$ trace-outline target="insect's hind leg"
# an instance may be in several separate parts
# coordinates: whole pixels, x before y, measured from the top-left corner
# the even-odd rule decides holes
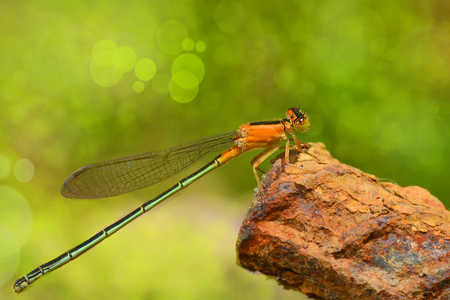
[[[264,174],[266,173],[260,169],[258,166],[274,153],[281,147],[281,141],[278,141],[278,142],[271,144],[264,150],[252,159],[250,163],[251,163],[255,177],[259,187],[260,191],[262,191],[262,187],[260,181],[257,171],[257,170]]]

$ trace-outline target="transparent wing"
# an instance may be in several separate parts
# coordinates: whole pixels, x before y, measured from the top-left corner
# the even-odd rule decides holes
[[[98,163],[83,167],[70,175],[63,185],[61,192],[64,197],[69,198],[89,199],[109,197],[126,193],[152,185],[162,181],[188,168],[206,155],[212,153],[221,152],[231,147],[234,143],[236,131],[225,133],[200,139],[190,143],[163,150],[140,154]]]

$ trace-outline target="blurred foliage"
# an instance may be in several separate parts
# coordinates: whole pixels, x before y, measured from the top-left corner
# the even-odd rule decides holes
[[[312,130],[299,136],[303,141],[322,141],[337,159],[383,178],[388,178],[404,186],[418,185],[427,189],[449,207],[448,188],[450,118],[450,3],[446,0],[413,1],[365,0],[343,1],[293,1],[282,4],[269,1],[214,1],[196,0],[174,1],[4,1],[0,3],[1,18],[0,79],[0,209],[0,285],[0,298],[13,297],[10,287],[14,279],[77,244],[164,189],[164,185],[116,198],[94,201],[68,201],[59,196],[60,183],[74,170],[89,163],[171,146],[205,136],[235,129],[242,123],[282,118],[287,107],[301,106],[312,118]],[[40,281],[21,298],[69,299],[73,298],[238,299],[297,299],[298,293],[283,290],[272,280],[250,274],[234,265],[234,244],[240,223],[251,200],[255,181],[248,163],[253,155],[247,154],[178,195],[163,208],[142,218],[88,254]]]

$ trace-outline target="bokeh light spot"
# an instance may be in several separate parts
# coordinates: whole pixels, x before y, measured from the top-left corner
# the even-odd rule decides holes
[[[188,51],[189,51],[193,50],[195,45],[193,40],[188,38],[184,40],[182,45],[183,49],[183,50]]]
[[[21,182],[27,182],[31,180],[34,176],[35,170],[33,163],[30,160],[26,159],[21,159],[16,162],[16,163],[14,167],[14,174],[17,180]]]
[[[113,64],[116,58],[117,54],[117,47],[115,43],[109,40],[99,40],[94,46],[92,52],[92,57],[94,62],[99,66],[105,67],[109,66]]]
[[[195,45],[195,47],[196,51],[200,53],[205,51],[206,47],[206,46],[205,42],[201,41],[198,41]]]
[[[188,103],[190,102],[197,96],[198,92],[198,86],[192,89],[187,89],[180,87],[172,78],[169,83],[169,92],[172,98],[176,101],[180,103]]]
[[[141,81],[137,81],[133,83],[133,89],[136,93],[140,93],[144,91],[145,87],[145,84]]]
[[[185,89],[192,89],[198,86],[199,84],[197,77],[195,75],[188,71],[180,71],[174,74],[173,73],[172,79],[177,85]]]
[[[177,20],[169,20],[161,25],[158,29],[157,34],[157,43],[160,49],[167,54],[171,54],[172,55],[180,53],[183,49],[183,43],[188,37],[188,30],[184,24]]]
[[[93,61],[92,60],[90,67],[90,72],[91,76],[95,83],[96,83],[100,86],[105,87],[109,87],[113,86],[119,82],[122,78],[123,73],[118,71],[115,67],[111,65],[106,67],[103,67],[97,64]]]
[[[11,170],[12,165],[10,160],[7,156],[0,154],[0,180],[3,180],[10,176]]]
[[[204,77],[205,68],[202,60],[196,55],[188,53],[189,54],[182,54],[176,58],[172,65],[172,76],[181,71],[187,71],[193,74],[197,78],[198,84],[202,81]]]
[[[152,84],[152,88],[156,93],[160,94],[164,94],[168,92],[168,88],[170,80],[170,76],[168,74],[162,73],[158,73],[154,78],[151,83]]]
[[[122,46],[117,49],[117,51],[116,56],[114,62],[114,67],[120,72],[124,73],[128,72],[132,70],[136,62],[136,55],[133,49],[127,46]]]
[[[214,18],[217,26],[220,30],[224,32],[231,33],[236,31],[243,25],[245,18],[245,12],[244,8],[240,2],[232,0],[227,0],[221,2],[216,6],[214,14]]]
[[[149,58],[145,58],[140,60],[136,63],[135,69],[135,73],[138,78],[143,81],[148,81],[152,79],[155,76],[156,72],[156,66],[154,62]]]

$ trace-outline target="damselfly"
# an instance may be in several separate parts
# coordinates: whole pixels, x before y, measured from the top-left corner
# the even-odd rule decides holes
[[[309,147],[297,138],[293,130],[304,132],[310,128],[310,122],[305,112],[294,107],[287,110],[285,119],[274,121],[267,121],[257,122],[241,125],[238,130],[204,138],[190,143],[163,150],[136,155],[90,165],[77,170],[64,182],[61,193],[65,198],[91,199],[109,197],[126,193],[152,185],[175,175],[191,166],[205,155],[215,152],[223,152],[206,165],[183,179],[158,196],[142,205],[119,220],[105,228],[87,240],[52,260],[39,266],[28,274],[15,281],[13,288],[15,292],[20,293],[41,277],[77,258],[113,234],[169,197],[192,183],[201,177],[243,153],[253,149],[266,148],[251,161],[258,185],[261,191],[261,185],[257,171],[260,164],[281,147],[281,141],[286,139],[285,154],[285,160],[288,164],[290,143],[291,137],[300,151]]]

